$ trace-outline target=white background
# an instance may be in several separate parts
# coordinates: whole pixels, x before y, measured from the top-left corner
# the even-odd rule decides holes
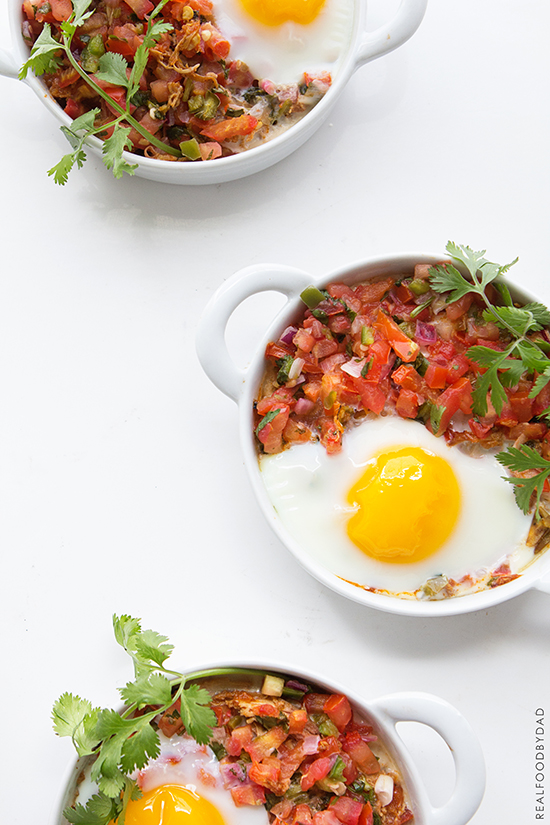
[[[432,0],[420,29],[408,44],[357,72],[327,122],[308,144],[274,168],[239,182],[207,187],[172,187],[134,178],[115,181],[94,157],[60,189],[45,173],[67,149],[55,121],[28,87],[1,77],[0,152],[2,264],[0,274],[0,509],[2,660],[1,819],[11,825],[49,824],[72,752],[70,743],[53,736],[49,715],[53,701],[67,689],[106,706],[117,702],[116,688],[131,678],[131,665],[112,638],[111,613],[129,612],[175,643],[174,663],[189,666],[221,659],[271,658],[314,669],[369,697],[402,690],[430,691],[450,701],[466,716],[480,737],[488,768],[487,791],[474,825],[535,823],[535,709],[550,708],[550,606],[547,595],[532,591],[488,611],[438,620],[410,619],[372,611],[333,594],[306,574],[271,533],[256,504],[240,457],[236,407],[207,381],[196,359],[193,337],[201,311],[218,285],[236,270],[256,262],[275,261],[307,269],[315,277],[370,255],[409,250],[442,253],[448,239],[468,244],[502,263],[520,255],[513,277],[549,303],[550,127],[548,100],[550,7],[545,0]],[[406,731],[437,803],[443,801],[451,783],[448,757],[434,737]],[[245,360],[273,309],[263,301],[258,319],[245,316],[233,336],[237,357]],[[372,27],[388,18],[396,4],[391,0],[370,3]],[[1,45],[10,46],[3,4]]]

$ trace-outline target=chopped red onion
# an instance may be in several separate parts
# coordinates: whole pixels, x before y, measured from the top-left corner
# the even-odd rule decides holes
[[[305,735],[302,742],[303,746],[303,753],[309,755],[318,753],[318,748],[320,740],[320,736],[311,734],[309,735]]]
[[[288,326],[283,332],[279,339],[283,343],[288,344],[292,343],[294,337],[298,331],[297,327],[292,326]]]
[[[298,398],[295,405],[294,412],[298,415],[306,415],[311,412],[315,405],[314,402],[309,399],[305,398]],[[301,687],[300,687],[299,690],[306,689]]]
[[[361,373],[363,369],[366,362],[366,358],[358,360],[356,359],[352,359],[341,365],[341,369],[345,372],[351,376],[356,378],[361,377]]]
[[[346,356],[342,353],[336,353],[325,358],[319,364],[324,373],[331,372],[336,366],[341,365],[346,361]]]
[[[242,785],[246,778],[246,774],[241,765],[235,762],[229,763],[220,762],[219,765],[222,778],[226,788],[236,787],[237,786]]]
[[[416,324],[415,335],[415,339],[418,344],[425,345],[431,345],[435,343],[437,339],[437,334],[434,326],[425,322],[417,321]]]
[[[309,686],[300,682],[296,680],[289,680],[286,682],[286,686],[292,689],[302,691],[305,693],[311,692]],[[298,399],[301,400],[308,400],[306,399]]]

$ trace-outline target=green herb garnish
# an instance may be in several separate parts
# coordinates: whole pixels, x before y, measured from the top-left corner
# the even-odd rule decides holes
[[[210,706],[210,693],[196,684],[185,685],[189,677],[165,668],[164,663],[173,650],[166,638],[151,630],[142,631],[139,620],[126,615],[112,617],[116,641],[126,650],[133,660],[135,679],[119,690],[127,708],[120,714],[111,709],[93,708],[90,702],[66,692],[54,704],[52,715],[55,732],[61,736],[70,736],[79,756],[96,756],[90,772],[91,780],[97,783],[98,790],[85,805],[77,804],[64,810],[64,818],[75,825],[107,825],[112,819],[123,825],[125,809],[130,799],[140,798],[141,792],[130,775],[134,770],[143,768],[149,760],[158,757],[160,750],[159,735],[152,723],[154,719],[180,701],[180,715],[186,730],[200,745],[209,742],[216,717]],[[149,705],[156,707],[134,718],[135,711],[141,711]]]
[[[480,296],[485,304],[483,318],[485,322],[492,322],[505,332],[507,344],[503,351],[480,345],[472,347],[465,353],[467,357],[481,366],[485,371],[477,377],[472,395],[473,400],[472,413],[483,418],[488,412],[488,398],[499,416],[507,400],[505,388],[515,387],[524,374],[537,375],[529,395],[531,399],[535,398],[550,381],[550,359],[546,354],[546,342],[534,335],[550,324],[550,312],[543,304],[532,302],[520,307],[514,305],[507,285],[499,280],[518,259],[504,266],[487,261],[485,251],[475,252],[469,247],[449,242],[445,248],[452,259],[466,271],[468,278],[451,263],[431,267],[430,283],[433,290],[440,293],[448,293],[448,302],[455,301],[470,293]],[[518,448],[513,447],[496,455],[500,463],[515,472],[536,472],[531,478],[504,477],[513,484],[517,504],[524,513],[528,512],[532,495],[536,497],[535,517],[540,518],[539,506],[544,484],[550,473],[550,463],[531,447],[523,445]],[[486,289],[492,283],[503,300],[503,305],[497,307],[487,298]],[[550,418],[550,407],[541,412],[538,417]],[[433,408],[429,414],[433,421]]]
[[[60,40],[53,38],[51,26],[47,22],[31,49],[30,57],[21,68],[19,78],[23,80],[31,69],[36,75],[54,71],[60,64],[59,54],[63,52],[71,65],[98,96],[104,99],[118,114],[110,121],[95,127],[95,120],[100,111],[96,108],[74,120],[70,127],[62,126],[61,130],[71,145],[72,151],[64,156],[58,164],[47,172],[57,184],[64,185],[70,172],[75,165],[80,168],[87,158],[83,146],[89,138],[95,136],[100,137],[108,130],[113,132],[102,144],[103,161],[117,179],[125,173],[133,175],[138,164],[129,164],[122,155],[125,150],[132,151],[133,145],[129,137],[132,127],[149,142],[166,153],[181,157],[180,151],[164,143],[145,129],[130,113],[130,105],[139,90],[140,81],[146,67],[150,50],[163,34],[174,29],[171,24],[154,20],[168,0],[161,0],[149,16],[147,30],[142,42],[136,51],[131,69],[125,58],[114,52],[100,53],[99,43],[92,47],[94,38],[88,43],[85,60],[79,63],[73,53],[71,46],[76,31],[92,14],[94,10],[89,10],[92,0],[74,0],[72,16],[60,24],[61,36]],[[107,94],[95,81],[94,77],[111,85],[120,87],[126,91],[126,101],[124,107]]]

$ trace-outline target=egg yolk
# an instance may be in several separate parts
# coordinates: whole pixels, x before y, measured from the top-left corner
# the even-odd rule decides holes
[[[459,485],[451,467],[444,459],[418,447],[407,447],[380,453],[369,462],[365,471],[348,493],[348,502],[358,508],[347,523],[347,532],[352,541],[368,555],[380,561],[395,563],[409,563],[419,561],[435,553],[451,535],[459,515],[461,500]]]
[[[250,16],[264,25],[273,26],[278,26],[288,21],[292,21],[304,25],[311,24],[319,14],[326,0],[240,0],[241,5]]]
[[[207,800],[199,796],[190,788],[174,785],[165,785],[147,792],[138,800],[131,800],[128,804],[125,817],[125,825],[225,825],[224,820],[215,806]]]

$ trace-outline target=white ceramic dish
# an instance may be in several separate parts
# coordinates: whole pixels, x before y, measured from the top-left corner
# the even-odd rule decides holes
[[[283,665],[271,663],[230,663],[224,662],[182,672],[206,677],[209,670],[229,667],[250,668],[258,671],[258,678],[231,683],[231,687],[260,687],[262,675],[266,672],[285,675],[317,686],[329,692],[347,694],[357,715],[373,727],[400,773],[414,816],[414,825],[466,825],[479,807],[485,790],[485,765],[480,745],[468,722],[455,708],[443,700],[430,694],[415,692],[396,693],[369,701],[332,681],[310,672],[290,670]],[[455,768],[455,785],[449,800],[442,807],[435,807],[431,804],[418,770],[396,728],[397,724],[404,721],[414,721],[429,726],[440,735],[451,752]],[[82,767],[81,760],[71,765],[59,804],[52,825],[68,825],[61,811],[72,802]]]
[[[240,154],[208,162],[178,163],[145,158],[125,153],[126,161],[139,164],[135,175],[159,182],[194,185],[222,183],[244,177],[265,169],[286,157],[304,143],[323,123],[353,73],[364,64],[397,48],[410,38],[422,21],[428,0],[403,0],[396,14],[390,22],[372,32],[366,32],[367,14],[367,0],[356,0],[353,33],[347,53],[329,91],[307,116],[287,131],[266,144]],[[21,0],[9,0],[9,8],[12,43],[11,51],[0,50],[0,75],[17,78],[20,66],[28,59],[28,50],[21,35]],[[69,127],[72,122],[52,96],[40,78],[30,75],[26,81],[61,124]],[[102,141],[93,137],[88,144],[94,153],[101,157]]]
[[[259,504],[267,520],[281,540],[306,570],[328,587],[350,599],[387,612],[428,617],[458,614],[487,608],[533,588],[550,593],[550,552],[544,553],[527,567],[517,579],[495,588],[464,596],[435,601],[414,601],[371,592],[346,581],[316,559],[294,539],[282,523],[268,496],[261,477],[253,433],[253,403],[265,367],[264,354],[266,343],[277,339],[304,306],[299,297],[303,288],[315,282],[321,288],[334,280],[352,285],[379,275],[410,271],[417,262],[434,263],[443,259],[446,255],[405,254],[372,259],[333,272],[319,281],[303,271],[289,267],[268,264],[249,267],[237,273],[222,285],[207,306],[199,324],[197,339],[198,356],[205,371],[216,386],[240,406],[240,437],[246,467]],[[226,326],[234,310],[247,298],[255,294],[269,291],[283,293],[288,301],[273,321],[247,369],[239,370],[232,360],[225,341]],[[514,287],[514,292],[524,301],[535,299]]]

